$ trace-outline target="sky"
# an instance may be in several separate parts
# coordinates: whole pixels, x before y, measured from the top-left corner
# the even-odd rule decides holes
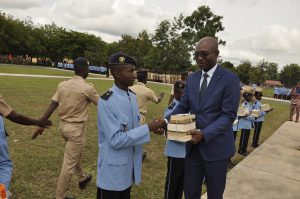
[[[248,60],[255,64],[263,60],[265,61],[278,63],[280,68],[288,64],[295,63],[300,64],[300,10],[300,0],[83,0],[0,0],[0,10],[5,13],[13,15],[16,18],[23,20],[29,17],[36,24],[48,24],[54,22],[56,25],[77,31],[91,33],[101,37],[105,42],[119,41],[121,34],[126,33],[136,37],[143,29],[153,34],[157,26],[162,20],[177,18],[181,12],[184,16],[188,16],[200,6],[205,5],[209,6],[213,13],[223,17],[222,22],[225,30],[217,34],[218,37],[226,41],[226,46],[220,46],[220,55],[223,60],[232,62],[236,65],[245,60]]]

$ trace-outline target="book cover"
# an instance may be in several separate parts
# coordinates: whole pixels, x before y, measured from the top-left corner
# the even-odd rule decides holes
[[[176,124],[172,123],[168,123],[168,127],[167,127],[169,131],[180,132],[186,132],[190,131],[194,129],[196,129],[196,125],[195,122],[191,122],[189,123],[184,123],[186,124],[178,123]]]

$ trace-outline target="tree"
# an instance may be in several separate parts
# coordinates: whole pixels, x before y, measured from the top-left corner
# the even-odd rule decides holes
[[[95,65],[99,66],[103,65],[107,62],[108,58],[107,49],[107,43],[103,41],[102,40],[100,37],[96,37],[92,40],[93,42],[89,45],[88,45],[86,50],[84,52],[84,57],[89,60],[89,64],[91,65]]]
[[[250,69],[252,66],[250,61],[246,60],[247,61],[242,61],[241,64],[238,65],[237,70],[237,74],[239,77],[240,81],[241,81],[246,84],[249,84],[250,82],[250,77],[249,72],[250,74]]]
[[[278,80],[278,64],[273,62],[272,63],[268,63],[266,67],[266,80]]]
[[[284,66],[284,67],[281,71],[279,75],[280,77],[280,81],[288,87],[292,87],[296,85],[299,81],[300,83],[300,68],[298,64],[291,64]]]
[[[188,16],[184,19],[184,23],[186,27],[183,33],[183,37],[188,41],[191,48],[193,48],[196,42],[197,42],[202,38],[207,36],[216,37],[217,33],[224,30],[225,29],[222,25],[222,21],[223,17],[221,16],[216,15],[212,12],[208,6],[201,6],[196,10],[189,16]],[[221,39],[219,39],[219,43],[225,46],[226,42]]]
[[[183,22],[184,18],[182,14],[178,18],[174,17],[173,21],[164,20],[160,23],[155,31],[155,33],[152,38],[152,42],[155,47],[150,50],[145,59],[147,65],[152,66],[152,69],[158,70],[160,72],[175,73],[179,73],[186,70],[191,66],[189,48],[187,41],[183,39],[182,35],[182,31],[184,28],[184,24]]]
[[[261,68],[257,67],[250,67],[249,72],[249,82],[259,84],[263,82],[264,82],[264,73],[261,73]]]
[[[223,62],[220,62],[220,65],[232,72],[236,73],[237,70],[231,62],[227,61]]]

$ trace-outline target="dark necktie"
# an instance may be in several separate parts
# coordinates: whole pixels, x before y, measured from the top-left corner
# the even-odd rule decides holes
[[[210,76],[206,73],[203,74],[203,79],[200,90],[199,95],[199,96],[200,101],[201,99],[204,95],[207,88],[207,77]]]

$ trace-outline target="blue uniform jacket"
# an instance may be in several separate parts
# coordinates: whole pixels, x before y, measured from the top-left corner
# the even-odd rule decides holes
[[[260,114],[261,115],[257,118],[255,118],[255,122],[263,122],[265,118],[265,116],[267,113],[263,111],[261,111]],[[261,102],[257,100],[255,100],[252,106],[252,110],[253,109],[261,110]]]
[[[137,184],[141,182],[142,160],[142,144],[150,141],[150,135],[148,125],[144,125],[140,126],[139,117],[139,112],[136,97],[132,92],[119,89],[117,86],[113,85],[110,96],[106,99],[99,98],[98,107],[98,141],[99,147],[97,173],[97,186],[105,190],[118,191],[122,191],[130,187],[133,183]]]
[[[187,80],[183,95],[179,104],[171,114],[188,113],[195,114],[196,118],[196,128],[201,130],[203,133],[204,139],[198,144],[199,150],[203,158],[208,161],[213,161],[226,159],[233,156],[235,153],[235,148],[232,128],[232,124],[236,118],[240,96],[240,82],[237,76],[231,72],[218,65],[209,83],[204,95],[200,102],[199,98],[200,82],[202,72],[200,70],[191,74]],[[187,144],[186,153],[190,151],[192,145],[189,141]],[[166,118],[170,119],[170,113]]]
[[[253,123],[255,119],[253,116],[249,115],[250,116],[240,118],[239,120],[238,127],[240,129],[252,129],[253,125]],[[247,108],[250,112],[250,114],[252,110],[252,106],[249,102],[245,101],[242,103],[242,107],[243,107]]]
[[[13,167],[11,159],[9,157],[8,146],[5,132],[4,125],[3,117],[0,114],[0,184],[4,184],[5,185],[7,190],[8,190],[10,183]]]
[[[182,142],[173,141],[168,139],[165,148],[165,155],[170,157],[179,158],[185,158],[186,152],[186,144]],[[169,114],[176,108],[180,101],[179,101],[174,98],[173,102],[170,105],[165,111],[164,113],[164,117],[165,117]]]

